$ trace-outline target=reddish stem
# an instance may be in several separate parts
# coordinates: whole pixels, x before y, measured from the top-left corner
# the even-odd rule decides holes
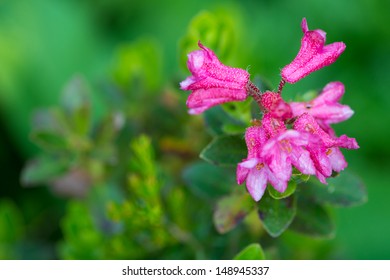
[[[283,88],[285,84],[285,80],[282,79],[279,84],[278,88],[278,92],[276,93],[281,94]]]
[[[262,94],[259,88],[254,84],[250,81],[248,81],[247,88],[248,95],[252,96],[257,103],[261,106],[261,96]]]

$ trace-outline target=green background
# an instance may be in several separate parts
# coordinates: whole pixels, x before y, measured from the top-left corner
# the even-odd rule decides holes
[[[145,37],[157,42],[162,59],[162,73],[158,83],[164,87],[175,86],[189,73],[180,66],[180,40],[186,33],[191,19],[201,11],[220,12],[232,19],[235,39],[225,62],[237,67],[248,68],[251,74],[255,73],[265,77],[275,89],[279,81],[281,68],[292,60],[299,48],[301,35],[300,24],[303,17],[307,18],[310,29],[321,28],[327,32],[327,42],[342,41],[347,45],[346,50],[335,64],[315,73],[293,85],[286,85],[284,93],[291,97],[298,93],[303,93],[309,89],[319,89],[331,81],[342,81],[347,89],[342,102],[348,105],[356,112],[351,119],[335,127],[337,132],[356,138],[360,146],[359,151],[345,151],[350,170],[362,177],[368,189],[368,202],[360,207],[336,209],[332,212],[337,222],[337,233],[332,242],[331,259],[390,259],[390,207],[388,201],[390,194],[390,151],[389,138],[390,116],[389,72],[390,66],[390,32],[388,14],[390,10],[390,2],[385,0],[270,1],[189,1],[169,0],[165,1],[85,0],[15,0],[0,2],[0,168],[1,172],[0,197],[21,206],[23,219],[44,225],[40,232],[32,234],[30,243],[24,249],[32,252],[40,248],[38,244],[56,242],[61,235],[57,226],[62,212],[51,214],[52,220],[38,221],[63,199],[54,196],[44,188],[28,189],[21,187],[19,180],[20,172],[26,160],[37,154],[37,149],[29,139],[31,115],[38,108],[57,105],[62,88],[74,74],[80,73],[96,87],[109,77],[115,60],[115,54],[122,45]],[[96,92],[93,97],[93,113],[98,116],[106,109],[103,99]],[[298,239],[302,246],[314,246],[310,240]],[[287,243],[294,243],[295,236],[291,234],[285,237]],[[180,98],[180,106],[185,107],[185,98]],[[178,95],[186,96],[184,92],[174,89]],[[299,258],[313,258],[310,254]]]

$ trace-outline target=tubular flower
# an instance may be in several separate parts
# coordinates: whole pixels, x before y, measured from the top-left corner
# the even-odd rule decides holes
[[[287,180],[290,178],[292,171],[292,165],[294,165],[298,170],[304,174],[311,175],[315,175],[315,168],[309,152],[304,148],[309,145],[312,135],[304,132],[299,132],[295,130],[287,130],[276,137],[269,139],[262,149],[262,156],[265,160],[267,164],[274,173],[277,174],[285,175]]]
[[[279,174],[288,180],[290,178],[292,171],[292,165],[293,165],[304,174],[310,175],[315,173],[315,169],[309,153],[305,148],[307,146],[313,141],[313,137],[310,133],[297,131],[292,129],[288,130],[283,122],[276,118],[274,118],[269,114],[265,114],[263,118],[262,124],[265,131],[269,137],[262,150],[261,156],[264,158],[267,164],[274,173]]]
[[[339,102],[344,93],[344,85],[340,82],[332,82],[327,84],[319,95],[319,96],[309,102],[289,102],[294,117],[298,117],[304,113],[308,113],[313,116],[323,129],[328,130],[330,124],[334,123],[338,123],[346,120],[351,117],[354,113],[349,106],[345,105],[341,105]]]
[[[287,187],[287,182],[290,178],[288,169],[286,174],[276,174],[272,172],[261,155],[261,151],[264,144],[267,140],[267,136],[263,128],[259,126],[252,126],[247,129],[245,135],[245,139],[248,150],[248,157],[237,165],[237,183],[241,184],[246,180],[246,186],[248,191],[255,201],[259,201],[263,195],[268,181],[278,192],[284,192]]]
[[[331,176],[332,170],[339,172],[345,168],[347,164],[339,148],[355,149],[360,148],[354,138],[350,138],[345,135],[335,138],[333,130],[330,130],[330,134],[324,131],[315,120],[312,116],[307,113],[303,113],[294,123],[294,129],[298,131],[310,133],[316,137],[307,147],[316,169],[316,175],[322,183],[326,184],[326,178]]]
[[[288,119],[292,117],[292,111],[290,105],[283,100],[280,93],[270,92],[271,91],[266,91],[261,97],[261,106],[263,110],[263,111],[268,112],[275,118],[279,118],[283,120]]]
[[[331,64],[334,63],[344,50],[346,46],[343,42],[336,42],[325,46],[326,34],[324,31],[319,29],[315,30],[309,30],[306,19],[303,18],[301,26],[304,35],[301,41],[301,47],[295,59],[289,64],[283,68],[281,73],[283,80],[289,83],[294,83],[303,78],[311,73]]]
[[[199,42],[198,44],[201,50],[194,51],[188,54],[188,58],[187,65],[192,75],[180,83],[181,89],[192,91],[187,100],[187,105],[190,114],[199,114],[209,108],[226,102],[235,101],[244,101],[247,97],[247,92],[246,88],[249,80],[249,73],[242,69],[226,66],[220,62],[214,52],[204,46]]]

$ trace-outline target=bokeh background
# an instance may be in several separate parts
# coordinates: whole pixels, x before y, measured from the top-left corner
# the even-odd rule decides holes
[[[146,82],[146,90],[155,93],[146,98],[127,96],[128,102],[134,104],[126,110],[139,110],[125,115],[141,123],[133,130],[151,135],[156,148],[176,146],[167,140],[162,145],[158,138],[174,133],[181,126],[195,127],[200,134],[204,129],[200,117],[195,117],[195,123],[185,115],[185,93],[178,90],[178,84],[188,73],[183,66],[183,54],[185,47],[195,49],[196,45],[188,37],[191,20],[200,13],[213,13],[226,18],[231,29],[218,51],[225,63],[244,68],[268,81],[271,86],[276,87],[280,78],[279,70],[292,60],[299,48],[301,35],[300,22],[306,16],[310,29],[321,28],[327,32],[327,42],[342,41],[347,45],[346,50],[335,64],[315,73],[293,85],[287,85],[284,91],[287,96],[321,88],[330,81],[342,81],[347,89],[342,103],[349,104],[356,114],[349,120],[336,126],[336,132],[357,138],[360,150],[345,152],[350,171],[359,174],[365,183],[368,191],[368,202],[362,206],[332,210],[337,229],[335,238],[328,240],[313,240],[287,233],[282,249],[300,248],[305,252],[278,256],[288,258],[383,259],[390,259],[390,171],[389,118],[390,102],[389,88],[390,50],[390,32],[389,23],[390,2],[385,0],[269,1],[217,1],[191,1],[169,0],[165,1],[93,0],[6,0],[0,2],[0,168],[1,172],[0,195],[0,249],[2,258],[65,258],[69,255],[58,249],[63,239],[69,239],[64,233],[64,221],[69,201],[76,199],[59,195],[44,184],[37,187],[23,187],[20,180],[21,172],[28,160],[43,152],[31,139],[33,113],[40,108],[58,107],[64,87],[76,74],[88,81],[91,92],[93,119],[97,120],[111,109],[112,84],[127,87],[127,74],[140,74]],[[170,253],[150,256],[157,258],[219,258],[218,254],[177,255]],[[184,155],[188,145],[194,146],[191,151],[198,154],[209,136],[205,135],[197,144],[174,141]],[[184,167],[173,160],[163,164],[180,165],[170,169],[177,171]],[[146,51],[146,62],[139,58],[137,51]],[[80,256],[100,259],[101,255]],[[218,249],[227,241],[219,241]],[[160,107],[169,107],[168,113]],[[197,157],[190,153],[191,161]],[[314,253],[304,247],[314,248]],[[205,221],[212,218],[204,215]]]

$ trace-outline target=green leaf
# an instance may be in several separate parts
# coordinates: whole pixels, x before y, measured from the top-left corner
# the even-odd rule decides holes
[[[327,203],[334,206],[347,207],[359,205],[365,203],[367,200],[367,194],[366,189],[362,180],[357,176],[348,172],[343,172],[336,177],[327,179],[328,185],[321,184],[317,179],[311,178],[307,183],[302,186],[303,190],[306,193],[319,203]]]
[[[68,145],[66,137],[54,131],[46,131],[40,130],[38,131],[33,131],[31,134],[31,140],[43,149],[45,150],[54,151],[62,151],[67,149]]]
[[[17,241],[21,239],[24,234],[24,225],[22,215],[16,205],[12,201],[4,199],[0,201],[0,243],[12,243]]]
[[[73,131],[78,135],[85,135],[89,132],[91,121],[90,91],[87,84],[85,80],[80,77],[76,76],[71,80],[67,84],[62,94],[62,104],[69,119],[70,126],[71,126]]]
[[[24,237],[25,233],[25,229],[22,214],[16,205],[10,200],[6,199],[1,199],[0,204],[0,259],[18,259],[22,258],[22,253],[26,250],[25,246],[21,242]],[[25,250],[21,250],[22,247]]]
[[[70,201],[68,205],[66,213],[61,223],[61,228],[65,239],[59,245],[59,251],[61,258],[68,259],[98,259],[103,258],[103,252],[107,243],[105,242],[103,234],[99,230],[92,216],[90,211],[85,204],[79,201]]]
[[[216,106],[204,112],[204,116],[206,124],[212,135],[216,136],[225,134],[236,134],[245,131],[245,125],[241,122],[233,118],[224,111],[220,106]],[[230,127],[235,127],[236,129],[233,133],[231,133]],[[239,129],[237,131],[237,126]]]
[[[225,135],[214,138],[213,141],[204,148],[200,155],[201,158],[211,163],[222,166],[235,166],[244,159],[247,155],[247,151],[246,147],[245,142],[242,135]]]
[[[251,244],[246,247],[241,251],[234,257],[234,260],[265,260],[265,255],[262,248],[260,244],[256,243],[252,244]]]
[[[151,91],[157,89],[160,84],[162,77],[162,57],[159,44],[153,38],[143,37],[129,44],[121,45],[117,51],[116,58],[114,64],[113,75],[117,84],[126,90],[130,89],[131,90],[137,88],[137,83],[141,82],[141,87]]]
[[[285,192],[281,193],[275,190],[273,187],[269,186],[267,188],[268,192],[272,198],[277,199],[282,199],[290,196],[295,192],[297,184],[296,183],[296,182],[291,180],[288,184],[288,186]]]
[[[196,49],[198,41],[200,41],[206,46],[214,51],[218,56],[221,61],[225,61],[230,53],[235,40],[235,32],[234,27],[237,26],[237,17],[233,17],[231,13],[227,13],[223,11],[212,13],[208,11],[202,11],[194,17],[190,23],[186,34],[180,41],[180,63],[183,68],[186,68],[187,54]]]
[[[332,238],[334,235],[335,227],[333,222],[328,213],[324,207],[304,197],[300,197],[298,203],[297,214],[293,222],[290,227],[290,229],[303,234],[308,235],[312,237],[323,238]]]
[[[252,98],[249,98],[244,101],[240,102],[230,102],[222,104],[221,106],[225,112],[233,118],[238,120],[245,124],[249,124],[252,118],[251,110]]]
[[[296,200],[295,196],[290,196],[286,198],[282,199],[274,199],[267,193],[266,192],[258,204],[258,213],[261,220],[265,229],[272,237],[276,237],[282,234],[289,226],[293,220],[295,216],[296,212]]]
[[[197,162],[184,170],[183,174],[183,178],[192,191],[196,194],[202,197],[206,198],[215,199],[230,192],[234,187],[237,187],[235,179],[235,171],[213,165],[203,162]]]
[[[255,205],[254,201],[248,193],[244,189],[235,192],[228,196],[224,197],[218,201],[213,217],[214,224],[218,232],[222,234],[227,232],[231,230],[238,225],[248,213],[254,209]]]
[[[31,161],[27,163],[22,172],[21,177],[21,181],[23,185],[28,186],[34,185],[42,183],[46,183],[55,178],[61,175],[63,175],[68,168],[69,162],[65,159],[60,159],[49,157],[42,157]]]

